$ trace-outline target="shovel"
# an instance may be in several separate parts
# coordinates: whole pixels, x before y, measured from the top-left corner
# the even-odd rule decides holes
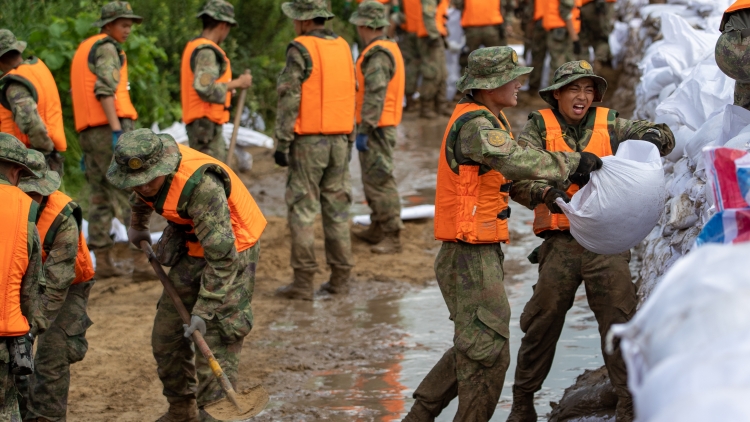
[[[233,123],[233,130],[232,134],[225,164],[231,167],[231,161],[233,157],[236,146],[237,138],[243,109],[247,92],[247,89],[243,88],[240,92],[237,104],[237,109]],[[248,75],[251,73],[249,69],[245,69],[245,74]]]
[[[195,330],[192,335],[192,339],[207,361],[212,371],[231,404],[230,409],[220,401],[203,408],[218,419],[220,414],[222,420],[228,417],[233,419],[240,418],[245,419],[256,415],[263,410],[269,398],[267,392],[260,385],[242,393],[238,396],[229,380],[211,351],[199,330]],[[165,291],[174,304],[184,324],[190,325],[190,315],[181,300],[176,290],[156,258],[151,246],[147,241],[141,241],[140,246],[142,250],[146,255],[162,284]],[[249,405],[245,409],[239,402]]]

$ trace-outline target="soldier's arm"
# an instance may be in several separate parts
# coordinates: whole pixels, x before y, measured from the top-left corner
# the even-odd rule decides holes
[[[31,148],[48,154],[54,150],[54,145],[51,139],[48,135],[46,127],[38,113],[37,104],[28,88],[20,83],[14,82],[10,82],[6,90],[6,99],[10,105],[14,121],[22,133],[27,134]]]
[[[277,150],[281,152],[288,153],[290,145],[294,138],[294,129],[299,113],[301,98],[301,92],[307,66],[306,60],[298,48],[291,46],[287,49],[286,64],[278,78],[277,83],[277,91],[278,97],[275,136],[278,142]]]
[[[430,39],[437,39],[441,37],[441,35],[437,28],[436,18],[437,10],[437,6],[438,0],[421,0],[422,5],[422,9],[423,19],[424,25]]]
[[[44,315],[39,296],[40,286],[44,286],[46,282],[44,275],[41,253],[41,246],[38,232],[34,223],[29,221],[28,226],[28,240],[29,262],[26,272],[21,282],[20,297],[20,302],[22,314],[26,317],[30,327],[30,333],[35,336],[45,331],[49,326],[49,322]]]
[[[566,22],[566,26],[570,37],[572,41],[578,41],[578,35],[575,30],[573,20],[572,11],[575,6],[575,0],[560,0],[559,10],[561,18]]]
[[[150,218],[153,212],[153,208],[144,202],[136,193],[132,193],[129,199],[131,210],[131,226],[133,229],[142,231],[149,230],[150,222]]]
[[[198,298],[191,313],[207,320],[212,319],[215,309],[224,303],[228,287],[234,282],[238,269],[238,254],[235,247],[235,237],[233,232],[227,198],[222,181],[217,175],[211,172],[206,172],[194,190],[187,204],[187,212],[194,222],[196,235],[204,250],[204,254],[207,264],[203,272]]]
[[[365,134],[369,134],[376,128],[381,117],[387,92],[387,87],[395,73],[395,63],[390,53],[384,49],[375,47],[364,60],[363,67],[365,69],[364,100],[361,113],[362,117],[362,122],[358,129],[359,133]]]
[[[510,193],[512,199],[530,209],[534,208],[539,204],[544,202],[543,197],[549,185],[547,181],[531,180],[514,180]],[[544,143],[542,133],[535,121],[530,119],[524,127],[517,141],[520,146],[526,146],[542,150],[544,150]]]
[[[122,130],[114,102],[116,91],[120,81],[121,64],[119,54],[114,44],[110,42],[106,42],[101,44],[96,48],[95,55],[95,59],[92,71],[96,74],[97,79],[94,86],[94,91],[103,108],[109,124],[112,131],[118,131]]]
[[[222,65],[226,65],[217,61],[217,53],[209,46],[200,46],[196,51],[193,66],[194,77],[193,86],[202,100],[211,103],[224,104],[226,100],[227,88],[227,83],[217,83],[216,81],[222,73]]]
[[[57,230],[54,240],[44,264],[44,270],[46,285],[41,295],[41,306],[46,317],[50,322],[54,321],[63,305],[70,287],[75,278],[75,267],[78,248],[79,229],[74,216],[61,216],[57,217],[63,219]]]
[[[569,175],[576,170],[580,161],[580,153],[571,153],[551,152],[534,148],[527,145],[522,147],[512,139],[508,131],[494,128],[488,119],[481,117],[476,117],[465,124],[460,131],[458,140],[462,152],[465,156],[478,163],[486,165],[502,173],[507,179],[514,180],[532,179],[537,180],[547,180],[561,182],[567,179]]]
[[[661,145],[658,146],[661,156],[666,156],[674,149],[675,145],[674,135],[670,128],[665,124],[658,124],[643,120],[629,120],[617,117],[614,122],[615,137],[617,144],[630,139],[636,139],[641,140],[645,138],[657,139]],[[616,152],[616,148],[613,148],[613,152]]]

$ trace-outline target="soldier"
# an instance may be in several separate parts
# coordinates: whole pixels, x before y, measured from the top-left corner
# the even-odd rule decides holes
[[[544,63],[547,52],[547,33],[542,24],[545,9],[547,2],[544,0],[525,0],[523,5],[524,21],[523,26],[526,40],[525,45],[529,45],[529,50],[531,54],[531,64],[534,69],[530,74],[529,79],[529,93],[538,91],[541,87],[542,74],[544,67]]]
[[[511,17],[513,12],[511,1],[505,0],[501,5],[501,0],[453,0],[453,6],[462,12],[461,23],[466,39],[466,45],[460,57],[460,64],[462,69],[467,66],[469,53],[481,47],[507,46],[506,29],[512,34],[512,24],[504,25],[505,19],[502,9],[504,5],[506,10],[505,16]]]
[[[629,268],[630,252],[612,255],[600,255],[586,250],[570,235],[570,224],[555,201],[559,197],[567,201],[589,178],[574,174],[569,181],[520,181],[512,185],[511,198],[535,211],[534,232],[545,240],[529,259],[539,264],[539,279],[519,321],[524,335],[519,352],[513,390],[513,406],[508,421],[516,422],[537,421],[532,397],[539,390],[551,367],[557,342],[564,325],[565,314],[572,306],[577,288],[584,280],[589,305],[596,317],[602,340],[612,324],[626,323],[633,315],[637,306],[636,288],[632,282]],[[532,112],[518,142],[549,151],[589,152],[601,157],[614,154],[619,144],[630,139],[639,139],[654,143],[663,157],[674,148],[674,137],[667,125],[618,118],[618,112],[602,107],[591,107],[592,103],[601,101],[607,88],[607,80],[594,74],[592,67],[587,61],[573,61],[556,70],[553,84],[541,90],[539,95],[553,108]],[[612,382],[618,394],[617,422],[632,421],[632,399],[627,388],[626,369],[618,347],[613,354],[602,353]]]
[[[750,0],[738,0],[725,11],[719,28],[722,33],[717,42],[715,50],[716,61],[720,69],[730,77],[736,80],[734,92],[734,104],[750,110],[750,72],[748,72],[750,60],[750,51],[748,47],[750,43]]]
[[[581,44],[579,40],[579,32],[581,31],[580,8],[580,0],[547,0],[541,2],[545,3],[542,21],[542,25],[546,33],[546,40],[547,50],[550,55],[550,69],[557,69],[565,63],[575,60],[582,52]]]
[[[123,135],[115,148],[114,157],[107,173],[107,179],[120,189],[132,189],[132,224],[128,232],[129,240],[135,245],[150,241],[149,220],[154,210],[168,220],[169,224],[156,247],[158,260],[163,265],[170,267],[169,276],[187,310],[191,313],[191,325],[184,325],[171,299],[165,294],[160,298],[152,332],[152,348],[169,406],[168,412],[157,421],[164,422],[192,422],[200,420],[214,420],[201,408],[225,396],[203,355],[195,353],[190,337],[198,329],[232,383],[236,385],[240,355],[244,338],[249,334],[253,324],[251,302],[260,247],[258,241],[266,225],[266,221],[246,187],[229,167],[216,159],[187,147],[177,145],[172,136],[155,134],[148,129],[139,129]]]
[[[288,47],[286,65],[277,81],[278,103],[276,130],[277,147],[274,156],[277,165],[289,168],[286,189],[288,222],[292,238],[291,265],[294,270],[294,281],[289,285],[281,288],[275,293],[284,298],[313,300],[313,279],[318,267],[314,251],[314,232],[313,225],[318,208],[322,212],[327,264],[331,267],[331,280],[320,288],[330,293],[341,293],[347,290],[352,264],[349,224],[349,210],[351,203],[351,189],[348,164],[351,154],[355,115],[355,73],[348,43],[325,26],[325,22],[335,16],[327,8],[327,0],[295,0],[281,4],[286,16],[293,20],[295,32],[298,36]]]
[[[43,153],[50,168],[58,172],[62,178],[64,159],[59,153],[65,151],[67,147],[63,123],[60,99],[56,83],[51,73],[43,61],[36,57],[30,57],[24,61],[22,54],[27,44],[22,41],[18,41],[12,32],[3,28],[0,32],[0,71],[3,75],[0,82],[0,131],[13,135],[27,146]]]
[[[582,5],[580,9],[581,24],[580,37],[580,42],[583,54],[588,56],[589,46],[593,47],[594,53],[594,59],[593,66],[595,72],[599,72],[602,66],[611,67],[611,53],[609,47],[609,36],[613,29],[615,18],[615,4],[616,0],[582,0]]]
[[[414,392],[415,403],[403,422],[432,421],[458,395],[458,410],[453,421],[488,421],[495,411],[510,360],[508,339],[510,310],[503,283],[503,254],[500,244],[509,240],[507,221],[509,214],[507,199],[511,179],[550,179],[562,182],[575,172],[587,175],[601,166],[601,160],[589,153],[555,153],[522,146],[513,140],[508,122],[501,110],[517,105],[517,92],[521,85],[516,78],[530,72],[531,68],[518,66],[516,51],[508,47],[494,47],[475,50],[470,55],[467,70],[457,84],[458,90],[467,94],[458,104],[446,129],[438,165],[435,219],[435,238],[444,242],[434,264],[436,276],[455,328],[454,346],[447,351]]]
[[[2,307],[0,313],[0,335],[3,339],[0,346],[0,422],[21,422],[21,417],[17,400],[18,392],[14,384],[14,376],[11,371],[12,361],[19,362],[13,355],[11,345],[26,342],[28,354],[30,358],[30,343],[35,335],[42,334],[49,324],[43,313],[38,296],[45,283],[42,264],[42,255],[39,237],[34,221],[37,215],[38,205],[17,187],[22,176],[37,177],[42,176],[30,169],[27,163],[28,150],[20,141],[11,135],[0,132],[0,196],[3,200],[4,206],[0,208],[0,220],[3,224],[2,235],[3,248],[0,257],[0,287]]]
[[[394,175],[393,152],[397,137],[397,125],[401,122],[405,80],[405,70],[403,58],[397,44],[385,36],[384,30],[389,24],[385,7],[376,2],[366,1],[360,5],[349,21],[356,26],[360,37],[366,46],[360,55],[356,67],[358,85],[356,109],[358,128],[356,147],[359,153],[365,195],[371,210],[371,223],[367,230],[352,232],[355,236],[375,245],[371,248],[372,253],[384,254],[397,253],[402,251],[399,235],[404,226],[400,218],[400,200]]]
[[[221,161],[225,161],[227,152],[226,144],[223,136],[222,125],[229,121],[229,109],[233,90],[250,88],[253,76],[244,74],[233,80],[230,62],[225,53],[219,46],[227,37],[231,27],[236,25],[233,5],[223,0],[209,0],[197,16],[202,20],[203,30],[200,36],[188,42],[183,53],[181,69],[181,92],[183,119],[186,125],[189,146]],[[238,105],[238,113],[244,105]]]
[[[48,168],[43,155],[36,151],[28,151],[28,166],[42,177],[23,177],[18,186],[39,205],[36,223],[42,245],[42,259],[44,266],[45,284],[41,304],[45,316],[51,323],[51,327],[38,337],[35,358],[35,368],[26,388],[21,388],[21,394],[26,405],[20,408],[25,420],[44,421],[65,421],[70,380],[70,365],[83,359],[89,347],[84,333],[92,324],[86,312],[89,295],[93,284],[94,268],[81,228],[82,214],[80,207],[68,196],[57,190],[60,185],[60,176]]]
[[[132,130],[138,115],[130,99],[126,54],[120,45],[128,39],[133,23],[142,23],[142,18],[134,14],[129,2],[117,1],[103,5],[100,18],[94,25],[101,28],[101,33],[87,39],[80,44],[73,58],[71,70],[71,90],[76,128],[84,158],[86,178],[91,188],[89,218],[89,245],[95,253],[98,278],[105,278],[124,275],[123,271],[115,266],[112,250],[114,243],[109,233],[113,218],[119,214],[128,226],[127,196],[106,182],[105,174],[112,157],[114,146],[122,133]],[[150,280],[155,278],[143,254],[132,249],[133,267],[133,281]]]
[[[422,7],[420,0],[403,0],[403,11],[398,16],[402,22],[397,31],[398,45],[404,59],[405,67],[405,88],[406,104],[404,109],[404,113],[412,113],[417,112],[417,104],[414,98],[417,88],[422,63],[420,53],[417,32],[421,18]]]
[[[417,14],[416,28],[420,62],[420,72],[422,76],[422,82],[419,90],[420,96],[420,117],[430,119],[442,115],[451,116],[451,111],[448,106],[446,96],[447,69],[446,65],[444,37],[448,36],[447,29],[447,13],[450,4],[449,0],[407,0],[405,7],[406,11],[413,10],[421,3],[421,15]]]

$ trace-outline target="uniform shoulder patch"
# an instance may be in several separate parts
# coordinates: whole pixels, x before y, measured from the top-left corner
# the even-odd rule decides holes
[[[507,141],[507,136],[505,136],[498,131],[490,131],[488,134],[487,139],[488,143],[493,146],[498,147],[503,146]]]
[[[120,69],[113,69],[112,73],[112,77],[115,82],[119,82],[120,80]]]
[[[211,75],[207,73],[205,73],[200,77],[199,81],[200,85],[206,87],[210,85],[213,79]]]

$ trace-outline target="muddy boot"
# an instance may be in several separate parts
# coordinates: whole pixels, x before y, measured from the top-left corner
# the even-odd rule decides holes
[[[357,238],[368,243],[373,244],[378,244],[384,239],[385,235],[380,224],[376,222],[372,222],[366,229],[362,230],[352,230],[352,234]]]
[[[348,293],[349,289],[349,281],[351,272],[351,268],[346,268],[332,267],[332,273],[329,281],[323,284],[320,288],[319,293],[344,294]]]
[[[169,406],[168,412],[158,419],[156,422],[200,422],[198,408],[197,409],[196,399],[190,399],[171,403]]]
[[[414,99],[413,96],[407,95],[406,98],[406,104],[403,110],[403,113],[408,114],[414,114],[418,112],[418,107],[417,100]]]
[[[534,396],[533,393],[524,393],[517,391],[515,385],[513,388],[513,399],[511,411],[506,421],[507,422],[537,422],[537,414],[535,410],[533,400]]]
[[[420,100],[420,113],[419,117],[426,119],[433,119],[438,117],[438,115],[435,111],[434,106],[434,102],[430,101]]]
[[[132,281],[136,283],[148,281],[159,280],[151,264],[145,254],[139,250],[132,250],[133,264]]]
[[[94,251],[96,262],[96,266],[95,270],[97,279],[101,279],[113,277],[118,277],[126,275],[126,272],[125,272],[114,265],[113,252],[113,247],[102,249],[98,249]]]
[[[402,246],[400,240],[400,230],[389,232],[385,232],[383,241],[371,247],[371,252],[377,254],[394,254],[402,252]]]
[[[633,407],[632,396],[628,395],[629,396],[619,396],[616,408],[616,422],[632,422],[634,419],[634,411]]]
[[[313,300],[313,282],[315,271],[294,270],[294,279],[292,283],[276,290],[275,295],[284,298],[298,300]]]

